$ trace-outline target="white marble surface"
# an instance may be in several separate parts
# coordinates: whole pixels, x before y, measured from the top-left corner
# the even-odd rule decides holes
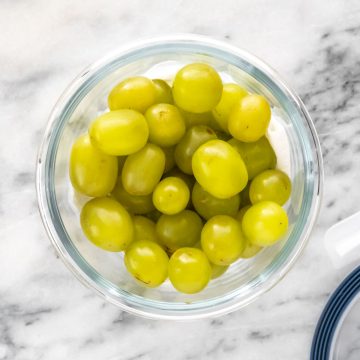
[[[247,360],[270,359],[307,360],[316,321],[330,293],[349,269],[335,270],[327,258],[322,243],[324,230],[338,220],[360,209],[360,3],[356,0],[294,0],[166,1],[92,1],[0,0],[0,183],[0,360],[85,359],[119,360],[242,359]],[[34,185],[34,169],[36,153],[50,109],[64,88],[85,66],[123,43],[135,39],[174,32],[193,32],[228,40],[260,56],[280,72],[283,76],[302,96],[315,122],[323,146],[326,178],[322,213],[309,245],[295,267],[282,282],[258,301],[242,310],[215,320],[203,320],[190,323],[180,323],[146,320],[123,313],[81,285],[55,256],[42,226],[37,209]]]

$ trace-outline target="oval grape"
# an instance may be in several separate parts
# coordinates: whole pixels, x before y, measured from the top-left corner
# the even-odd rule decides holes
[[[80,221],[83,232],[90,241],[97,246],[105,250],[113,252],[118,252],[123,250],[130,244],[133,239],[134,233],[134,229],[132,220],[129,214],[124,207],[115,200],[107,197],[100,198],[96,198],[89,201],[84,205],[80,215]]]
[[[212,110],[220,100],[223,86],[219,75],[214,68],[206,64],[198,63],[193,63],[186,66],[179,70],[175,77],[173,85],[173,95],[175,103],[181,108],[188,112],[197,113],[204,113]]]
[[[192,159],[192,167],[195,179],[205,190],[215,197],[222,199],[229,198],[237,194],[244,189],[248,181],[248,174],[244,163],[241,157],[233,147],[226,142],[219,140],[210,140],[198,148],[195,152]]]
[[[125,251],[124,262],[127,269],[132,276],[143,285],[152,288],[159,286],[165,281],[168,275],[168,271],[169,259],[167,255],[160,245],[152,241],[146,240],[133,241]]]
[[[193,294],[198,292],[205,288],[209,281],[211,276],[211,267],[205,254],[201,250],[194,248],[186,248],[186,247],[177,250],[171,257],[169,263],[169,278],[174,287],[179,291],[188,294]]]
[[[242,98],[240,102],[235,104],[231,111],[228,122],[228,128],[231,135],[238,140],[245,142],[252,142],[256,141],[265,135],[271,116],[271,112],[270,105],[262,95],[252,94]]]
[[[148,143],[138,152],[128,156],[125,162],[122,173],[122,183],[125,190],[132,195],[147,195],[151,194],[157,184],[160,180],[165,168],[165,155],[162,149],[156,145]]]
[[[109,94],[108,99],[108,105],[110,110],[129,109],[135,110],[144,113],[150,106],[154,104],[156,100],[157,92],[154,84],[151,80],[141,76],[136,76],[124,80],[118,84],[113,88]]]
[[[180,212],[185,209],[189,201],[190,197],[190,192],[188,187],[185,182],[181,179],[176,177],[167,177],[159,182],[155,189],[153,193],[153,203],[156,209],[165,214],[172,215]]]
[[[237,260],[241,255],[245,247],[245,238],[242,232],[240,223],[232,217],[224,215],[217,215],[208,220],[204,226],[201,233],[201,245],[204,252],[212,263],[223,266],[229,265]]]
[[[194,212],[190,210],[186,210],[174,215],[162,215],[159,219],[156,225],[156,231],[161,243],[168,249],[171,251],[175,251],[179,248],[192,246],[200,240],[200,235],[202,227],[202,222],[200,217]]]
[[[279,170],[268,170],[261,173],[255,177],[251,183],[249,191],[249,196],[252,203],[254,204],[261,201],[274,201],[280,205],[284,205],[290,197],[291,191],[291,181],[287,175],[283,172]]]
[[[148,124],[149,130],[149,138],[150,142],[163,147],[167,147],[175,145],[178,143],[185,133],[185,123],[183,118],[178,109],[174,105],[168,104],[155,104],[148,109],[145,114],[146,120]]]
[[[143,115],[135,110],[124,109],[123,110],[113,111],[101,115],[91,123],[89,130],[90,139],[95,146],[106,154],[119,156],[124,155],[128,155],[136,152],[142,148],[147,142],[149,134],[149,129],[146,121]]]
[[[101,197],[107,195],[114,187],[116,182],[118,171],[117,157],[105,154],[93,146],[87,133],[79,137],[72,146],[70,158],[69,174],[72,185],[77,191],[85,195],[93,197]]]
[[[242,228],[246,237],[252,244],[265,247],[272,245],[281,239],[286,234],[288,227],[288,218],[284,209],[276,203],[271,201],[262,201],[251,206],[244,215],[242,222]]]

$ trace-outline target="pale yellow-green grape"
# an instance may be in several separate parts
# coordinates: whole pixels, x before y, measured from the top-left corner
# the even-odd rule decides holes
[[[187,130],[188,129],[193,126],[201,125],[210,126],[210,123],[215,121],[211,112],[199,113],[194,113],[188,112],[180,108],[179,109],[184,119]]]
[[[270,105],[264,97],[256,94],[252,94],[243,98],[237,103],[236,103],[231,111],[228,122],[228,128],[231,135],[238,140],[245,142],[252,142],[256,141],[265,135],[271,116],[271,112]]]
[[[289,198],[291,193],[291,182],[288,176],[283,172],[279,170],[266,170],[255,177],[251,183],[249,191],[250,200],[254,204],[261,201],[267,201],[265,200],[273,201],[281,205],[285,204]]]
[[[241,229],[241,225],[238,221],[231,217],[226,215],[217,215],[208,220],[204,226],[201,233],[201,245],[203,250],[211,262],[215,264],[224,266],[229,265],[237,260],[241,255],[245,247],[245,241],[246,241]]]
[[[263,201],[253,205],[250,209],[248,209],[244,215],[242,222],[242,228],[246,237],[252,244],[260,246],[268,246],[272,245],[281,239],[286,234],[288,227],[288,218],[284,209],[276,203],[271,201]]]
[[[205,254],[200,249],[186,247],[177,250],[171,257],[169,263],[169,278],[173,286],[180,292],[188,294],[194,294],[204,289],[210,280],[211,274],[211,266]]]
[[[211,274],[211,279],[215,279],[219,277],[225,273],[229,267],[230,266],[223,266],[210,263],[212,269]]]
[[[192,167],[195,179],[205,190],[215,197],[222,199],[229,198],[237,194],[244,189],[248,181],[248,174],[244,163],[238,152],[228,143],[221,140],[210,140],[199,147],[195,152],[192,159]]]
[[[251,206],[252,205],[247,205],[243,207],[237,212],[237,213],[235,217],[241,224],[242,222],[243,217],[246,212]]]
[[[133,239],[134,233],[133,223],[130,215],[124,207],[114,199],[107,197],[93,199],[86,203],[81,211],[80,220],[82,229],[87,238],[95,245],[107,251],[118,252],[123,250],[130,244]]]
[[[139,240],[131,243],[125,252],[124,262],[127,269],[132,276],[142,284],[148,287],[153,288],[162,284],[166,279],[168,275],[168,269],[169,259],[166,253],[159,244],[149,240]]]
[[[126,109],[112,111],[101,115],[92,122],[89,128],[89,132],[90,138],[94,146],[95,146],[105,153],[118,156],[131,154],[141,149],[147,142],[149,135],[149,128],[144,116],[137,111]]]
[[[164,103],[173,104],[173,100],[171,87],[170,87],[166,81],[159,79],[155,79],[153,80],[152,80],[155,86],[156,94],[155,104],[156,103]]]
[[[163,213],[168,215],[172,215],[180,212],[185,209],[189,201],[190,197],[190,193],[189,189],[187,185],[182,179],[175,177],[167,177],[159,182],[155,189],[153,193],[153,203],[156,209]]]
[[[199,146],[212,139],[216,139],[217,137],[214,131],[210,127],[203,125],[198,125],[190,128],[176,146],[174,155],[176,164],[184,173],[189,174],[193,174],[192,167],[192,156]]]
[[[132,195],[147,195],[151,194],[157,184],[160,180],[165,168],[165,155],[162,149],[156,145],[148,143],[138,152],[128,156],[125,162],[122,173],[122,183],[125,190]]]
[[[121,82],[112,89],[108,97],[108,104],[110,110],[131,109],[144,113],[150,106],[154,104],[156,100],[157,92],[154,84],[151,80],[141,76],[137,76],[126,79]]]
[[[134,216],[132,220],[133,220],[134,230],[134,241],[141,240],[147,240],[155,242],[158,242],[156,231],[155,223],[151,220],[143,216]]]
[[[249,179],[252,179],[263,171],[268,169],[275,168],[277,161],[276,155],[272,147],[267,138],[264,136],[258,140],[254,142],[248,143],[242,142],[233,138],[227,142],[234,147],[238,151],[245,163],[248,173]]]
[[[72,147],[70,159],[70,164],[69,173],[71,182],[76,191],[88,196],[95,197],[99,197],[107,195],[113,188],[116,182],[118,171],[117,157],[105,154],[92,145],[88,133],[79,137],[75,142]]]
[[[181,114],[177,108],[173,105],[169,104],[155,104],[148,109],[145,114],[146,120],[148,124],[149,130],[149,141],[155,144],[163,147],[167,147],[172,146],[178,143],[185,133],[185,123],[183,118]]]
[[[213,196],[202,188],[198,183],[195,183],[192,193],[192,202],[196,211],[205,219],[208,220],[212,217],[216,215],[224,215],[235,216],[239,210],[240,200],[240,195],[238,194],[226,199],[220,199]]]
[[[190,191],[191,192],[195,183],[195,181],[194,177],[184,173],[178,168],[176,167],[175,167],[169,171],[169,172],[165,174],[167,178],[168,177],[173,176],[173,177],[177,177],[183,180],[187,185]]]
[[[174,215],[162,215],[159,219],[156,225],[156,231],[161,243],[169,250],[173,251],[179,248],[192,246],[199,241],[202,227],[202,222],[200,217],[194,212],[190,210],[186,210]]]
[[[165,166],[164,173],[166,173],[173,169],[175,165],[175,159],[174,155],[175,147],[166,147],[162,149],[165,155]]]
[[[155,208],[152,202],[152,194],[142,196],[129,194],[124,188],[122,183],[122,179],[121,175],[120,175],[112,192],[112,194],[127,210],[133,214],[146,214],[154,210]]]
[[[185,66],[176,73],[173,85],[173,95],[175,103],[181,108],[188,112],[197,113],[202,113],[210,111],[214,108],[220,100],[223,88],[221,78],[214,68],[206,64],[198,63],[194,63]]]
[[[253,257],[259,253],[262,249],[263,248],[259,246],[251,243],[251,242],[247,240],[246,243],[245,248],[242,253],[241,256],[241,258],[246,259],[252,258]]]
[[[223,131],[228,132],[228,119],[231,111],[234,105],[238,102],[244,97],[248,95],[247,91],[243,88],[236,84],[232,83],[228,83],[223,85],[223,89],[222,94],[220,101],[214,109],[212,113],[215,119],[222,129]]]

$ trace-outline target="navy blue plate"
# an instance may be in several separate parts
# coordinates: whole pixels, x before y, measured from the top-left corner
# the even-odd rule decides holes
[[[360,266],[349,274],[331,296],[321,315],[316,328],[312,344],[310,360],[330,360],[330,351],[335,332],[341,318],[344,312],[354,299],[360,292]]]

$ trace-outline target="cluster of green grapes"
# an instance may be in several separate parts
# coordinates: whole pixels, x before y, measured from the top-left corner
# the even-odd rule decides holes
[[[177,72],[171,87],[164,80],[151,80],[144,77],[131,77],[121,82],[112,89],[108,97],[109,110],[91,123],[87,134],[80,136],[73,144],[70,161],[70,179],[75,190],[93,198],[84,205],[80,217],[81,226],[86,237],[93,243],[104,250],[116,252],[125,251],[124,262],[129,273],[141,283],[149,287],[159,286],[168,278],[178,291],[190,294],[203,290],[210,280],[219,276],[237,259],[254,257],[263,247],[272,245],[284,236],[288,227],[288,216],[281,206],[289,199],[292,184],[286,174],[276,169],[276,155],[265,135],[271,116],[270,106],[263,96],[249,93],[237,84],[223,84],[219,74],[208,64],[194,63],[184,67]]]

